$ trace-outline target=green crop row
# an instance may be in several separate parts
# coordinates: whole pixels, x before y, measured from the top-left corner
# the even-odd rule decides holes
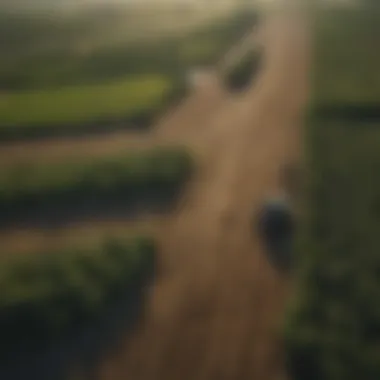
[[[80,162],[75,161],[55,164],[43,164],[27,163],[3,170],[0,174],[0,219],[5,220],[19,214],[27,214],[32,211],[41,211],[47,208],[74,209],[90,202],[94,208],[103,201],[108,199],[117,200],[126,203],[141,199],[159,198],[168,194],[175,194],[189,177],[192,171],[192,159],[186,151],[176,148],[158,148],[143,153],[127,154],[123,156],[99,160],[87,160]]]
[[[31,91],[23,91],[10,93],[0,96],[0,141],[59,135],[74,135],[97,131],[106,131],[117,128],[148,128],[157,115],[172,105],[175,100],[182,95],[184,86],[178,81],[174,83],[165,76],[147,75],[141,77],[127,78],[116,82],[96,85],[73,86],[56,89],[47,89]]]
[[[2,260],[0,274],[0,324],[1,346],[0,353],[4,354],[21,350],[25,347],[34,347],[48,344],[79,331],[85,324],[96,320],[104,314],[108,305],[118,298],[142,297],[145,286],[149,284],[154,274],[156,249],[155,244],[150,238],[138,237],[123,241],[110,240],[95,249],[73,249],[60,252],[49,252]]]

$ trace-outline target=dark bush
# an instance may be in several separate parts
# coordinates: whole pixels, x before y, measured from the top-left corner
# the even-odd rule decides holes
[[[230,91],[237,92],[243,91],[253,84],[253,82],[261,67],[261,62],[262,60],[261,53],[257,51],[254,51],[245,56],[241,61],[226,74],[225,83],[226,86]]]

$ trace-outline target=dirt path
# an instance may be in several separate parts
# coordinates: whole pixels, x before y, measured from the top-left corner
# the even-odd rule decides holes
[[[190,123],[188,127],[199,128],[187,144],[200,156],[200,169],[197,177],[185,195],[182,206],[173,217],[160,224],[156,231],[161,243],[161,272],[153,291],[146,318],[132,340],[128,340],[118,354],[105,359],[99,369],[99,380],[121,380],[127,378],[135,380],[208,380],[283,379],[282,352],[277,329],[281,320],[287,289],[287,280],[274,272],[267,263],[259,244],[249,228],[252,214],[264,196],[277,188],[276,171],[287,158],[299,153],[300,119],[306,97],[308,60],[305,42],[297,37],[301,29],[295,34],[292,25],[281,17],[267,23],[266,37],[267,63],[260,82],[240,99],[226,99],[221,108],[198,126]]]

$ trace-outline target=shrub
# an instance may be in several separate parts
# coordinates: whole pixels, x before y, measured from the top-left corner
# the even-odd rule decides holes
[[[228,89],[232,91],[242,91],[249,87],[252,83],[260,68],[261,64],[261,53],[257,51],[253,51],[247,55],[234,67],[226,74],[225,83]]]
[[[376,20],[379,16],[379,12],[368,12],[364,9],[343,9],[335,10],[328,9],[316,13],[315,38],[315,52],[314,59],[316,69],[314,75],[314,103],[331,106],[336,105],[349,105],[353,106],[378,104],[380,93],[380,83],[377,76],[377,72],[380,62],[380,53],[376,48],[380,29]]]

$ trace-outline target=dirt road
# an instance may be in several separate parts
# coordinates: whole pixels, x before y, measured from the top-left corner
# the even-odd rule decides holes
[[[158,226],[156,231],[161,244],[160,274],[153,290],[146,317],[139,330],[118,352],[105,359],[98,371],[100,380],[231,380],[240,379],[275,380],[284,379],[281,344],[278,333],[287,292],[287,280],[278,275],[268,264],[257,239],[250,229],[251,216],[263,197],[277,187],[277,169],[288,158],[300,152],[300,128],[302,112],[306,99],[308,62],[307,38],[299,38],[305,31],[300,27],[297,32],[283,15],[267,21],[265,28],[266,65],[259,82],[244,95],[236,98],[227,97],[218,102],[218,107],[200,120],[160,132],[186,135],[185,141],[199,158],[199,172],[184,196],[183,203],[176,213]]]

